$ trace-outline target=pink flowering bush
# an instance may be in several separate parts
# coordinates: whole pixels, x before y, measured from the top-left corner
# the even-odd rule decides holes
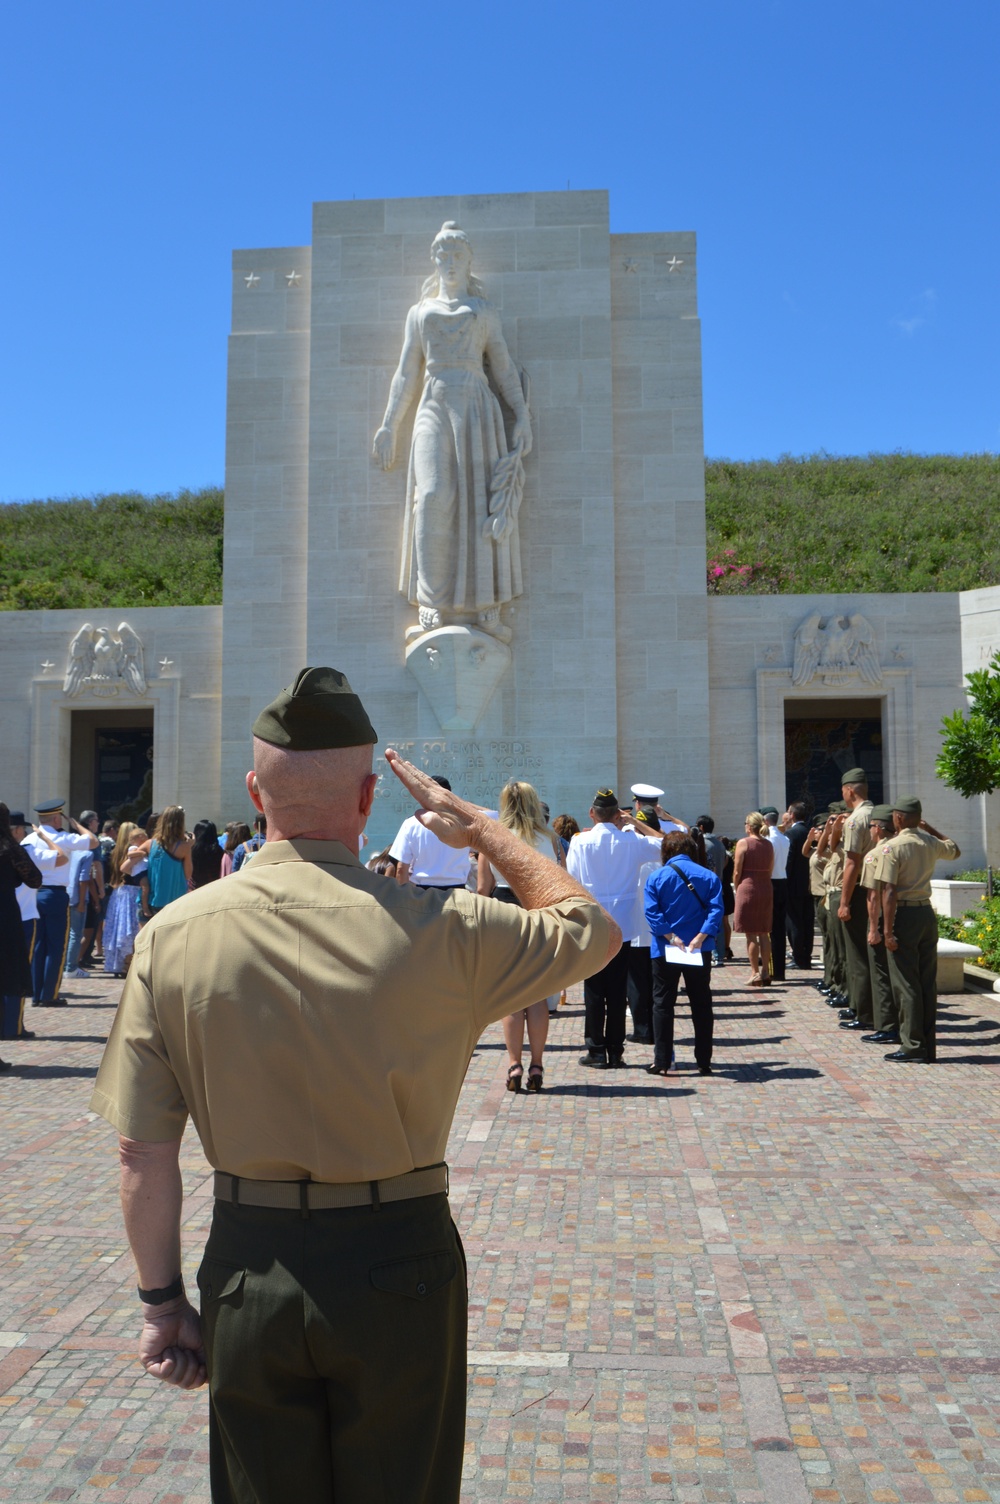
[[[707,589],[710,594],[733,594],[745,591],[756,593],[773,593],[789,588],[787,579],[779,569],[761,562],[739,564],[736,549],[726,549],[718,556],[709,560],[707,568]]]

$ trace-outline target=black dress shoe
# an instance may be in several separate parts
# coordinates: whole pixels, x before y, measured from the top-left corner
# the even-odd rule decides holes
[[[856,1016],[853,1009],[849,1008],[840,1008],[839,1017],[843,1020],[848,1021],[854,1019]]]
[[[604,1069],[607,1067],[607,1060],[604,1051],[589,1051],[579,1059],[579,1064],[586,1067]]]
[[[624,1061],[623,1054],[613,1054],[609,1053],[607,1059],[607,1068],[624,1068]]]
[[[892,1031],[878,1031],[862,1036],[862,1042],[887,1043],[899,1044],[900,1038],[898,1032]]]
[[[39,1002],[36,1006],[45,1007],[59,1007],[68,1006],[68,1000],[64,997],[58,997],[50,1001]]]
[[[871,1021],[863,1022],[852,1015],[848,1018],[840,1021],[839,1026],[842,1029],[856,1031],[864,1029],[869,1031],[872,1027]]]
[[[711,1065],[703,1065],[698,1067],[698,1074],[702,1076],[713,1076],[713,1071]]]
[[[927,1063],[923,1054],[907,1054],[901,1049],[883,1056],[885,1060],[897,1063]]]
[[[827,998],[827,1004],[832,1008],[842,1008],[847,1001],[846,997],[838,992],[831,992]]]
[[[646,1045],[654,1045],[654,1040],[652,1035],[648,1035],[633,1033],[628,1036],[629,1042],[638,1043]]]
[[[31,1040],[36,1038],[36,1035],[34,1031],[30,1031],[23,1028],[17,1038],[23,1040]]]

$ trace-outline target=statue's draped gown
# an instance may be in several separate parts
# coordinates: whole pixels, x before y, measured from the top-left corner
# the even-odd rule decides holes
[[[442,611],[442,619],[490,610],[520,595],[522,587],[518,532],[516,522],[509,538],[501,545],[484,536],[489,518],[490,487],[495,465],[508,452],[501,408],[487,381],[483,360],[491,343],[504,343],[498,313],[489,303],[474,297],[454,311],[435,298],[419,305],[417,319],[426,365],[423,388],[413,427],[408,476],[399,590],[414,604]]]

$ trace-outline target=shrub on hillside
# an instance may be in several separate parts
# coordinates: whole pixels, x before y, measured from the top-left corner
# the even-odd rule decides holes
[[[963,590],[1000,582],[1000,457],[990,454],[960,456],[891,454],[838,458],[823,455],[756,462],[710,461],[706,464],[708,567],[707,587],[710,593],[841,593]]]
[[[76,609],[219,604],[222,596],[223,499],[222,488],[212,487],[165,496],[148,497],[134,492],[55,501],[37,501],[0,506],[0,610]]]

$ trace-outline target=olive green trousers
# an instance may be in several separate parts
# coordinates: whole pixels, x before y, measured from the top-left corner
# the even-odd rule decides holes
[[[900,1011],[900,1047],[907,1054],[920,1055],[930,1063],[936,1059],[937,961],[938,933],[936,916],[929,904],[897,907],[894,926],[899,949],[887,953],[893,992]]]
[[[874,1026],[877,1031],[888,1032],[897,1031],[899,1026],[899,1011],[892,988],[887,949],[883,941],[877,946],[869,945],[868,950],[874,1013]]]
[[[827,919],[827,939],[830,947],[831,955],[830,984],[839,992],[846,992],[846,971],[845,948],[843,933],[844,927],[837,914],[839,903],[839,892],[828,893],[826,901]]]
[[[866,891],[858,885],[853,892],[850,903],[850,918],[842,924],[845,951],[847,990],[849,1005],[860,1022],[865,1025],[874,1025],[874,1009],[867,940],[868,922]]]
[[[445,1194],[369,1207],[301,1212],[236,1206],[217,1201],[209,1240],[198,1276],[210,1390],[210,1467],[213,1504],[458,1504],[465,1434],[467,1291],[464,1255]]]

